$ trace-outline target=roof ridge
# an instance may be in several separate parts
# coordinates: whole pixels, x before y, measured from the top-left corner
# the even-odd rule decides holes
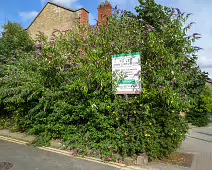
[[[89,11],[88,11],[84,8],[81,8],[77,10],[73,10],[69,8],[67,8],[58,4],[51,2],[47,2],[40,12],[38,14],[31,23],[25,30],[28,30],[30,27],[42,12],[48,4],[52,4],[53,5],[64,9],[72,12],[76,12],[83,9],[84,10],[88,12],[89,13]]]
[[[51,4],[62,8],[70,11],[75,12],[83,9],[89,13],[89,11],[84,8],[80,8],[76,10],[72,10],[71,8],[68,8],[58,4],[52,2],[48,2],[47,4]]]

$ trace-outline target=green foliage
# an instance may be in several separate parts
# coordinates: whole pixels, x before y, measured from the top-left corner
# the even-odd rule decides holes
[[[0,117],[0,129],[8,129],[12,128],[13,124],[11,123],[13,123],[10,118],[6,117]]]
[[[190,93],[191,89],[199,91],[201,86],[194,83],[190,76],[198,72],[198,79],[204,81],[204,76],[196,66],[196,58],[192,56],[198,50],[190,45],[194,39],[186,36],[186,29],[181,28],[187,19],[181,14],[173,15],[172,10],[168,8],[164,8],[150,1],[141,2],[141,6],[136,7],[137,15],[119,11],[115,11],[107,26],[101,25],[97,27],[80,27],[73,31],[68,30],[63,33],[59,31],[55,31],[50,41],[44,38],[37,39],[37,52],[22,54],[17,61],[12,61],[6,64],[4,76],[1,81],[0,96],[7,111],[13,114],[16,128],[23,130],[35,135],[41,135],[36,142],[47,146],[51,138],[62,139],[64,144],[71,149],[73,154],[85,154],[90,151],[94,156],[99,155],[104,159],[117,161],[122,156],[132,156],[146,151],[151,159],[164,157],[177,149],[185,137],[188,127],[186,120],[178,114],[194,106],[196,93]],[[115,74],[111,72],[111,56],[115,54],[141,52],[142,61],[142,94],[135,96],[129,96],[128,102],[123,96],[117,95],[113,87],[117,80]],[[148,17],[141,21],[142,16],[150,14],[143,13],[143,9],[153,11],[149,18],[160,14],[161,18],[169,16],[165,23],[157,19],[158,23],[155,28],[149,24]]]
[[[206,109],[208,113],[212,113],[212,86],[206,85],[204,90],[203,101],[205,103]]]
[[[24,54],[22,53],[33,51],[34,49],[34,44],[32,40],[28,34],[19,24],[9,22],[3,26],[3,29],[2,36],[0,39],[0,81],[2,81],[2,78],[7,75],[5,75],[5,70],[7,70],[9,65],[8,62],[12,62],[16,61],[19,57],[20,56]],[[0,99],[0,117],[1,115],[10,114],[4,109],[4,105]]]
[[[182,77],[185,81],[185,87],[181,88],[181,92],[185,94],[188,98],[190,104],[185,111],[188,110],[192,110],[187,113],[189,122],[191,122],[199,126],[203,125],[207,125],[208,115],[205,107],[211,107],[206,105],[206,100],[202,101],[202,96],[201,99],[199,94],[203,94],[205,90],[204,89],[207,75],[198,68],[196,63],[197,57],[196,52],[202,48],[191,46],[194,41],[198,38],[199,34],[196,33],[191,36],[187,36],[187,32],[191,27],[193,23],[188,24],[185,28],[181,28],[188,18],[190,14],[181,13],[180,9],[172,8],[172,9],[156,4],[154,0],[139,0],[142,6],[136,7],[136,11],[141,15],[136,16],[136,18],[142,20],[143,23],[152,25],[160,37],[162,36],[167,37],[162,40],[166,48],[169,48],[170,54],[176,57],[182,57],[183,60],[181,60],[182,65],[181,67],[183,72],[187,73],[189,78]],[[173,20],[173,15],[177,16],[177,20]],[[169,28],[164,33],[164,27]],[[170,70],[174,68],[172,65]],[[144,55],[149,57],[149,54]]]
[[[191,109],[187,116],[188,117],[188,121],[192,123],[192,125],[199,126],[197,127],[207,126],[209,122],[209,119],[207,111],[205,106],[206,106],[202,99],[202,96],[197,102],[196,106]]]
[[[39,147],[44,146],[49,146],[50,145],[51,135],[49,133],[45,132],[44,132],[40,134],[39,135],[39,136],[34,139],[31,144],[35,145],[36,146],[41,146]]]
[[[211,106],[212,98],[212,88],[209,86],[205,85],[205,86],[202,92],[199,96],[195,106],[191,108],[191,109],[187,116],[189,122],[196,126],[202,127],[203,126],[207,126],[210,121],[209,116],[212,111],[212,104]]]
[[[14,57],[18,57],[20,55],[24,52],[28,52],[33,50],[34,44],[33,46],[33,42],[28,34],[19,24],[9,22],[3,26],[2,38],[0,38],[0,60],[4,59],[4,61],[10,59]]]

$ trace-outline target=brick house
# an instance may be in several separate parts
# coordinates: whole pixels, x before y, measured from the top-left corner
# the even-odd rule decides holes
[[[29,26],[26,30],[27,30],[31,37],[34,39],[38,33],[39,32],[43,32],[48,38],[52,34],[54,30],[59,30],[64,31],[72,28],[78,25],[78,24],[85,25],[89,25],[89,13],[86,9],[82,8],[81,8],[77,10],[72,10],[68,8],[66,8],[60,5],[50,2],[48,2],[37,16]],[[100,23],[104,24],[107,22],[107,18],[112,15],[112,8],[111,4],[107,1],[106,1],[102,3],[101,4],[98,9],[98,23]]]

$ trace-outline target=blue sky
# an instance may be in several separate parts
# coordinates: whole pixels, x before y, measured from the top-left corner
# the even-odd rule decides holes
[[[212,23],[209,18],[212,17],[212,0],[156,0],[156,2],[166,6],[175,7],[180,9],[184,12],[193,13],[193,14],[190,20],[196,22],[196,23],[190,31],[190,35],[195,32],[202,34],[203,38],[198,41],[195,45],[196,45],[201,47],[205,49],[198,53],[199,56],[198,63],[203,71],[209,72],[211,78],[212,76]],[[32,21],[41,10],[48,1],[49,0],[2,0],[0,8],[0,26],[4,24],[8,20],[20,23],[26,29]],[[103,0],[51,0],[52,2],[57,3],[72,9],[77,9],[82,7],[87,9],[90,13],[90,20],[91,24],[95,23],[95,19],[97,19],[97,7]],[[118,5],[119,8],[133,11],[135,6],[138,4],[138,0],[109,0],[113,6]]]

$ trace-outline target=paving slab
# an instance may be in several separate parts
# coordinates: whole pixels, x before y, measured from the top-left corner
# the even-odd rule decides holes
[[[194,154],[194,156],[192,164],[190,168],[178,166],[162,164],[150,163],[149,166],[151,167],[158,168],[162,170],[212,170],[212,128],[211,126],[209,127],[200,128],[194,127],[189,130],[189,134],[187,135],[186,139],[182,144],[179,150],[177,151],[181,152]]]

